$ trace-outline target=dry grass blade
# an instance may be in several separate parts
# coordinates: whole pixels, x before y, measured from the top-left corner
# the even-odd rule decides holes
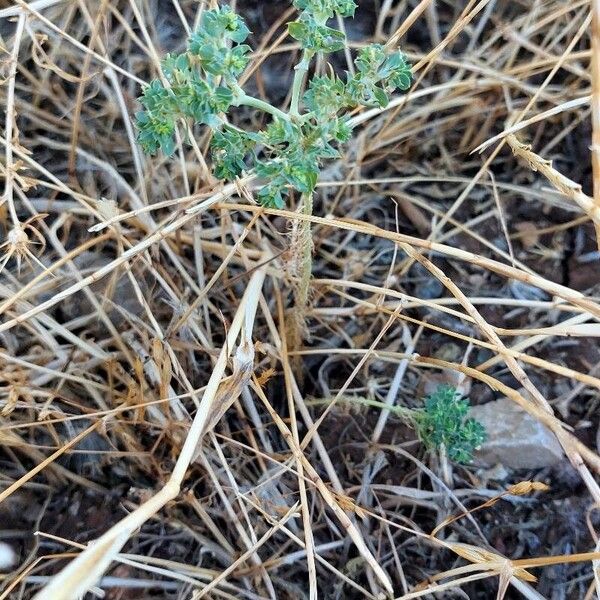
[[[264,269],[259,269],[252,277],[227,335],[227,341],[220,354],[213,371],[170,478],[160,491],[91,544],[42,590],[36,596],[36,600],[70,600],[81,595],[90,589],[105,571],[132,534],[144,523],[169,502],[178,496],[187,470],[197,451],[198,446],[207,430],[214,422],[215,417],[234,399],[232,389],[224,397],[219,394],[222,379],[226,369],[228,358],[241,333],[241,337],[236,354],[236,363],[246,370],[253,354],[251,338],[253,323],[265,275]]]
[[[495,143],[504,139],[509,136],[517,133],[533,124],[543,121],[548,118],[560,114],[565,111],[572,110],[590,104],[592,96],[585,96],[567,102],[529,118],[509,127],[501,133],[488,140],[484,143],[474,149],[471,153],[481,152]]]
[[[257,2],[250,0],[0,0],[0,101],[2,105],[0,229],[0,598],[57,600],[95,595],[115,598],[364,599],[449,597],[591,600],[599,583],[600,386],[600,0],[466,0],[360,0],[354,19],[336,16],[326,22],[349,41],[337,52],[316,54],[305,71],[302,25],[306,6],[342,6],[351,13],[352,0]],[[318,77],[336,74],[342,82],[363,72],[359,57],[372,44],[403,53],[415,72],[407,94],[385,88],[390,102],[374,101],[349,109],[349,142],[342,123],[324,110],[334,98],[309,101]],[[214,70],[240,68],[219,81],[205,70],[207,55],[185,54],[208,88],[181,88],[183,63],[166,58],[184,53],[190,35],[202,46],[212,9],[229,5],[250,29],[246,62],[223,59]],[[146,84],[162,81],[165,98],[206,100],[211,125],[180,118],[174,128],[173,155],[144,153],[138,113]],[[457,389],[483,423],[489,439],[478,452],[482,432],[466,417],[453,417],[458,436],[439,438],[432,405],[443,397],[463,411],[466,405],[439,385]],[[258,176],[252,165],[289,151],[294,160],[270,165],[295,189],[282,188],[283,208],[262,205],[276,177]],[[242,130],[265,142],[246,152]],[[170,130],[172,121],[155,106],[158,125]],[[217,177],[230,167],[239,176],[221,184]],[[311,162],[316,147],[326,156],[317,170]],[[236,142],[221,153],[220,133]],[[231,59],[232,39],[217,49]]]
[[[358,528],[339,504],[335,496],[329,489],[309,462],[304,456],[299,446],[295,445],[292,434],[272,407],[262,392],[259,386],[255,386],[255,390],[266,407],[274,421],[296,456],[302,460],[308,479],[315,485],[329,507],[332,511],[356,546],[361,555],[373,570],[388,593],[393,595],[393,587],[388,575],[383,569],[366,544]]]
[[[591,149],[593,176],[593,202],[596,210],[600,209],[600,2],[597,0],[592,0],[591,4],[592,20],[592,32],[591,36],[592,40],[592,57],[591,61],[592,73],[592,142]],[[600,223],[595,221],[599,247],[600,249]]]
[[[586,195],[582,190],[581,185],[571,180],[563,175],[554,168],[551,161],[546,160],[533,152],[530,147],[520,142],[513,134],[506,136],[506,140],[515,155],[523,159],[533,171],[538,171],[543,174],[556,189],[577,204],[589,217],[592,220],[596,227],[600,227],[600,206],[596,203],[594,199]]]
[[[414,237],[385,230],[366,222],[353,222],[346,219],[326,218],[314,216],[298,215],[288,211],[233,203],[229,205],[222,205],[223,209],[257,212],[282,216],[291,219],[307,220],[325,226],[378,237],[399,243],[406,243],[421,249],[444,254],[450,257],[487,269],[505,277],[518,280],[537,287],[579,307],[596,317],[600,317],[600,305],[592,299],[585,298],[583,294],[539,276],[525,273],[518,269],[504,264],[458,248]]]

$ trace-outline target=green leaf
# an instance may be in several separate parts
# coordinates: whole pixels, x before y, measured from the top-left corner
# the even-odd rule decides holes
[[[156,154],[159,149],[169,156],[174,153],[175,146],[173,137],[175,132],[175,126],[174,121],[154,119],[152,116],[142,112],[137,114],[138,140],[144,151],[150,154]]]
[[[335,9],[338,14],[344,18],[349,17],[354,17],[357,4],[354,0],[338,0],[335,3]]]
[[[299,124],[277,118],[275,118],[268,126],[264,133],[264,142],[270,146],[276,146],[284,144],[292,144],[298,148],[301,144],[302,131]]]
[[[161,149],[166,156],[172,156],[175,151],[175,141],[173,135],[169,134],[168,136],[164,136],[160,138],[159,143]]]
[[[262,188],[258,194],[258,199],[261,205],[270,208],[281,209],[285,208],[285,204],[282,193],[283,189],[283,184],[276,182],[272,182]]]
[[[314,113],[320,118],[330,118],[335,116],[341,110],[349,105],[350,99],[347,94],[344,83],[335,75],[328,76],[314,76],[310,82],[308,89],[303,98],[304,103],[308,110]]]
[[[190,67],[187,56],[186,54],[175,55],[173,54],[168,54],[161,63],[162,71],[169,83],[173,84],[186,79],[189,75]]]
[[[343,50],[346,44],[346,38],[343,32],[326,26],[322,26],[317,29],[317,44],[320,50],[326,52],[333,52]]]
[[[251,50],[249,46],[241,43],[247,38],[249,31],[243,20],[228,7],[221,8],[205,12],[200,26],[190,37],[188,44],[189,53],[199,59],[200,67],[207,73],[214,76],[223,76],[227,78],[235,79],[245,68],[249,60],[247,53]],[[231,48],[227,40],[233,40],[234,44]]]
[[[243,72],[247,65],[250,59],[248,55],[251,50],[250,46],[244,44],[236,46],[227,52],[224,63],[224,74],[237,78],[237,76]]]
[[[299,41],[305,40],[308,36],[308,28],[307,24],[300,21],[294,21],[288,23],[288,31],[291,36],[295,39]]]
[[[223,69],[226,56],[226,49],[216,47],[212,45],[205,44],[200,47],[197,55],[200,59],[199,64],[206,73],[216,76],[223,75]]]
[[[306,186],[306,192],[311,192],[315,189],[318,179],[318,172],[316,169],[311,171],[306,171],[304,175],[304,179]]]
[[[219,86],[215,90],[212,103],[212,107],[218,112],[226,112],[231,105],[233,101],[233,94],[231,90],[223,86]]]
[[[246,168],[246,157],[250,154],[254,154],[256,143],[255,139],[244,132],[228,127],[220,131],[216,130],[211,141],[211,149],[215,176],[220,179],[232,180],[241,175]]]
[[[384,90],[380,88],[375,86],[373,89],[373,94],[377,102],[381,108],[385,108],[389,103],[389,99],[387,95]]]
[[[309,193],[313,191],[315,187],[318,175],[317,171],[309,170],[304,164],[300,163],[296,164],[292,162],[285,165],[282,175],[287,182],[298,191],[304,193]]]
[[[335,140],[340,143],[345,143],[349,141],[351,137],[352,133],[352,128],[349,124],[347,118],[343,119],[337,119],[332,130],[332,134]]]
[[[367,46],[360,51],[355,61],[356,67],[359,73],[373,75],[386,58],[384,46],[377,44],[372,44]]]
[[[395,52],[387,55],[384,47],[379,44],[371,44],[361,50],[355,61],[356,73],[352,76],[348,74],[346,86],[347,93],[357,105],[385,107],[389,102],[388,94],[398,89],[405,90],[409,88],[412,81],[411,69],[401,52]]]
[[[386,57],[384,63],[379,70],[378,73],[382,78],[387,78],[391,76],[395,70],[404,66],[405,64],[404,58],[400,52],[394,52]]]
[[[343,17],[350,17],[354,15],[357,5],[354,0],[294,0],[294,6],[300,10],[304,11],[318,19],[324,21],[333,17],[336,13]]]
[[[342,32],[319,23],[305,12],[300,15],[300,20],[288,23],[288,33],[295,39],[300,42],[303,49],[315,52],[332,52],[344,49],[346,42],[345,36]]]
[[[202,18],[200,29],[210,37],[216,40],[226,38],[238,43],[244,42],[250,32],[242,18],[238,15],[228,6],[223,6],[218,8],[204,12]]]
[[[392,90],[398,89],[407,90],[410,86],[412,82],[412,73],[410,65],[406,61],[404,55],[398,51],[388,56],[385,62],[379,71],[379,75]]]
[[[179,113],[176,98],[172,90],[168,90],[158,81],[154,81],[145,88],[141,97],[140,101],[145,110],[137,113],[136,117],[138,132],[138,140],[147,153],[154,154],[160,149],[167,155],[173,154],[175,148],[173,138],[175,130],[175,121]]]

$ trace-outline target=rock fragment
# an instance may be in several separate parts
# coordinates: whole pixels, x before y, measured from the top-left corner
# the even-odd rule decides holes
[[[482,447],[476,454],[475,460],[483,465],[490,466],[497,464],[513,469],[535,469],[552,466],[560,463],[563,458],[563,451],[555,435],[533,417],[508,398],[504,398],[482,405],[472,407],[470,416],[476,419],[485,427],[487,434],[487,439]]]

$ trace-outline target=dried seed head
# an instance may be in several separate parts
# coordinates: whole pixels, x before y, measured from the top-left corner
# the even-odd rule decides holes
[[[25,246],[29,243],[29,238],[23,229],[19,226],[18,226],[9,231],[7,238],[9,244],[17,247],[21,246]]]
[[[45,270],[47,269],[30,250],[28,245],[37,243],[45,247],[45,240],[38,230],[31,225],[32,221],[42,218],[47,215],[37,215],[23,223],[19,223],[12,229],[8,232],[6,242],[0,245],[0,249],[6,248],[5,254],[4,258],[0,261],[0,272],[13,255],[17,262],[17,270],[20,275],[21,264],[23,257],[29,264],[31,259]],[[38,241],[32,241],[27,233],[28,229]]]
[[[523,481],[509,487],[506,492],[513,495],[524,495],[536,491],[547,491],[551,488],[545,484],[541,482],[535,481]]]

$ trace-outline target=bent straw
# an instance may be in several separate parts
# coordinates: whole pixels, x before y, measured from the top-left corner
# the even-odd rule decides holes
[[[64,569],[59,573],[35,596],[35,600],[72,600],[82,595],[96,583],[134,532],[169,502],[178,496],[187,470],[197,452],[197,448],[208,425],[215,424],[211,419],[215,413],[215,402],[218,398],[219,387],[227,366],[228,359],[241,331],[241,342],[235,355],[241,354],[244,361],[252,348],[250,337],[266,271],[264,267],[256,270],[251,279],[232,322],[226,341],[217,360],[198,409],[170,478],[160,491],[94,541]]]

